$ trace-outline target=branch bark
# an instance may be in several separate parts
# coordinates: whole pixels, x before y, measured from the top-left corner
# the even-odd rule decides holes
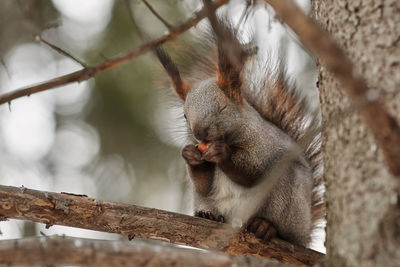
[[[43,265],[47,266],[60,265],[100,266],[201,266],[213,266],[217,267],[228,266],[265,266],[284,267],[289,265],[268,260],[242,256],[232,256],[217,252],[195,250],[162,245],[149,244],[144,242],[137,242],[100,240],[55,236],[50,237],[40,237],[12,240],[8,240],[0,242],[0,264],[9,265]]]
[[[36,34],[34,35],[33,36],[34,40],[42,43],[46,45],[58,53],[71,59],[79,64],[84,68],[88,67],[87,66],[85,63],[76,57],[72,55],[66,51],[59,47],[42,38],[41,35]]]
[[[164,24],[164,26],[168,28],[169,29],[173,28],[172,27],[161,15],[157,13],[157,12],[146,0],[142,0],[142,1],[150,11],[158,20]]]
[[[400,127],[392,116],[388,114],[378,98],[373,98],[369,97],[371,91],[363,79],[355,75],[354,67],[351,61],[342,50],[329,36],[329,34],[324,31],[295,4],[290,0],[265,0],[265,2],[272,6],[275,11],[277,16],[291,28],[299,37],[303,44],[321,60],[321,64],[334,74],[343,86],[343,90],[350,96],[355,104],[360,106],[360,112],[373,134],[378,145],[382,150],[389,168],[394,176],[400,177]]]
[[[166,34],[152,41],[142,45],[123,55],[115,58],[109,59],[97,65],[81,69],[81,70],[58,77],[35,85],[22,88],[0,95],[0,104],[9,103],[13,100],[25,96],[29,96],[32,94],[64,85],[75,82],[81,82],[89,79],[101,73],[112,69],[150,51],[156,47],[166,42],[174,39],[201,21],[207,14],[204,8],[203,9],[195,13],[190,19],[178,26],[171,28],[168,34]],[[217,0],[212,3],[216,9],[227,3],[229,0]]]
[[[312,250],[299,247],[278,239],[273,240],[267,244],[263,243],[252,234],[245,232],[240,229],[235,229],[228,225],[204,219],[155,209],[96,200],[88,197],[64,193],[54,193],[7,186],[0,186],[0,215],[9,218],[28,220],[43,223],[48,227],[54,224],[76,227],[125,235],[130,239],[137,237],[159,240],[211,250],[218,250],[233,255],[250,255],[276,259],[281,262],[298,265],[312,265],[319,261],[324,255]]]

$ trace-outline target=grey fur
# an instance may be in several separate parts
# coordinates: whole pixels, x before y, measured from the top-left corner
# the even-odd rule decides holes
[[[257,236],[266,240],[278,232],[279,236],[294,243],[305,246],[309,243],[311,230],[324,215],[324,207],[320,188],[323,183],[320,125],[319,113],[310,110],[310,105],[300,95],[295,85],[286,79],[283,53],[279,52],[276,57],[268,57],[267,61],[253,60],[254,53],[248,53],[232,33],[215,35],[206,30],[206,34],[198,34],[198,45],[195,50],[182,51],[184,62],[191,62],[190,68],[181,68],[188,79],[181,79],[178,68],[169,56],[162,52],[158,58],[171,78],[178,96],[184,101],[184,112],[187,118],[188,140],[182,151],[182,156],[186,161],[190,177],[195,189],[195,214],[211,219],[224,217],[225,221],[236,226],[250,224],[249,230]],[[214,23],[213,28],[219,27],[219,31],[232,31],[228,21],[225,26]],[[201,142],[209,142],[206,150],[202,153],[195,145]],[[225,45],[236,51],[234,56],[227,53]]]
[[[258,216],[265,218],[273,224],[282,238],[297,244],[306,246],[310,240],[310,235],[312,226],[311,217],[311,201],[313,185],[313,178],[312,171],[303,152],[284,166],[280,167],[279,177],[271,177],[271,171],[283,156],[291,150],[299,149],[296,141],[272,123],[262,118],[259,113],[245,99],[242,105],[234,104],[217,86],[214,77],[194,85],[187,95],[184,105],[184,111],[187,118],[187,124],[193,135],[189,140],[188,144],[196,144],[203,140],[211,141],[222,140],[230,147],[239,148],[232,152],[231,159],[232,163],[246,174],[246,178],[258,180],[254,185],[247,187],[234,182],[219,168],[217,163],[212,179],[212,190],[205,196],[200,195],[195,192],[195,211],[206,210],[225,217],[226,221],[235,224],[246,224],[251,217]],[[243,91],[249,90],[245,85]]]

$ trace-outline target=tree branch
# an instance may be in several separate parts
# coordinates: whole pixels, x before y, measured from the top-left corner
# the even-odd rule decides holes
[[[166,20],[162,18],[162,16],[157,13],[154,9],[146,0],[142,0],[142,1],[151,12],[160,22],[164,24],[164,26],[168,28],[169,29],[173,28],[172,27]]]
[[[71,59],[79,64],[83,67],[86,68],[87,66],[84,62],[75,57],[61,48],[49,42],[41,37],[40,35],[36,34],[32,36],[36,41],[41,42],[48,46],[60,54],[65,56]]]
[[[283,267],[288,265],[258,258],[241,256],[230,256],[223,253],[180,248],[172,246],[150,244],[143,242],[139,242],[98,240],[56,236],[50,237],[40,237],[12,240],[8,240],[0,242],[0,264],[9,265],[43,265],[47,266],[60,265],[103,266],[211,266],[230,266],[234,265],[239,266],[270,266]]]
[[[207,15],[207,13],[204,8],[203,9],[195,13],[192,17],[182,24],[171,29],[169,33],[162,36],[152,41],[142,45],[123,55],[115,58],[109,59],[97,65],[85,68],[81,70],[55,78],[51,80],[40,83],[36,85],[26,87],[19,89],[0,95],[0,104],[8,103],[17,98],[30,95],[39,92],[75,82],[79,82],[87,80],[101,73],[117,67],[135,58],[148,52],[158,46],[177,37],[195,25]],[[217,0],[213,2],[214,8],[218,8],[228,2],[228,0]]]
[[[266,244],[254,237],[254,235],[232,227],[228,225],[200,218],[154,209],[96,200],[88,197],[70,194],[45,192],[16,187],[0,186],[0,215],[9,218],[28,220],[43,223],[48,227],[55,224],[120,234],[124,235],[131,239],[137,237],[164,241],[206,249],[223,251],[232,255],[252,255],[275,259],[285,263],[300,265],[312,265],[319,261],[324,255],[317,252],[290,244],[284,241],[276,239]]]
[[[278,17],[290,27],[299,37],[303,44],[321,60],[321,64],[334,74],[339,81],[343,86],[344,91],[348,94],[357,106],[360,102],[360,112],[373,134],[378,145],[382,150],[389,168],[393,175],[400,177],[400,127],[395,120],[385,109],[378,99],[369,97],[371,91],[363,79],[355,76],[354,67],[350,59],[344,53],[338,45],[331,39],[327,33],[323,30],[310,18],[303,13],[301,9],[290,0],[265,0],[268,4],[272,6]]]

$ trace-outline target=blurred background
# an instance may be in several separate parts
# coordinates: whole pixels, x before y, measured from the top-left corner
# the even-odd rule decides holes
[[[0,105],[0,184],[18,186],[41,190],[82,194],[95,198],[191,214],[190,194],[185,179],[185,165],[179,154],[184,138],[179,127],[184,122],[180,111],[173,108],[173,102],[165,95],[168,90],[165,81],[167,77],[152,54],[147,54],[110,71],[103,73],[88,81],[76,83],[15,100],[9,105]],[[0,94],[81,69],[81,65],[70,58],[59,54],[32,36],[37,35],[66,51],[89,66],[122,54],[147,41],[165,34],[168,30],[148,9],[141,0],[1,0],[0,6]],[[316,69],[314,61],[292,33],[275,19],[273,13],[262,5],[245,14],[246,2],[237,0],[231,2],[220,11],[228,16],[236,26],[240,24],[240,32],[246,40],[250,32],[254,35],[261,55],[285,47],[288,72],[296,81],[304,93],[318,106],[318,95],[315,87]],[[109,239],[122,238],[118,235],[58,226],[47,229],[41,224],[11,220],[6,222],[0,222],[1,239],[19,238],[25,236],[64,234],[72,236]],[[182,23],[201,7],[199,0],[148,0],[150,4],[173,26]],[[178,54],[180,46],[190,46],[196,31],[191,30],[166,45],[173,57]],[[309,0],[298,0],[305,12],[310,13]],[[312,246],[323,252],[321,239]]]

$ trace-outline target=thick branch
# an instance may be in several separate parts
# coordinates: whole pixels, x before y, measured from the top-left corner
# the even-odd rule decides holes
[[[44,223],[49,227],[54,224],[122,234],[130,238],[137,237],[164,241],[206,249],[223,251],[233,255],[252,255],[275,259],[281,262],[299,265],[310,265],[319,261],[323,255],[317,252],[290,244],[284,241],[276,239],[266,245],[249,233],[233,228],[229,225],[208,220],[160,210],[116,203],[101,201],[86,197],[63,193],[53,193],[14,187],[0,186],[0,215],[9,218],[21,219]]]
[[[278,17],[290,27],[299,37],[303,44],[321,60],[321,64],[334,74],[341,83],[345,91],[351,98],[356,105],[360,103],[366,103],[360,106],[360,111],[369,127],[374,135],[377,143],[383,151],[386,161],[392,173],[396,176],[400,176],[400,127],[396,122],[394,118],[388,114],[383,106],[378,99],[372,99],[367,97],[371,91],[361,77],[356,77],[353,64],[336,43],[330,38],[328,34],[319,27],[313,20],[308,17],[290,0],[264,0],[273,7]]]
[[[177,37],[195,25],[207,15],[204,9],[202,9],[194,14],[194,16],[182,24],[176,27],[170,29],[170,32],[148,43],[142,45],[136,48],[124,55],[115,58],[109,59],[97,65],[85,68],[81,70],[40,83],[36,85],[26,87],[19,89],[0,95],[0,104],[8,103],[17,98],[30,95],[39,92],[75,82],[79,82],[90,79],[98,74],[112,69],[135,58],[148,52],[158,46]],[[217,8],[227,3],[229,0],[216,0],[213,4],[215,8]]]
[[[53,236],[51,237],[40,237],[12,240],[8,240],[0,242],[0,264],[15,265],[43,265],[47,266],[60,265],[103,266],[211,266],[230,266],[234,265],[239,266],[270,266],[283,267],[288,265],[263,259],[258,259],[253,257],[237,256],[230,256],[223,253],[180,248],[162,245],[148,244],[144,242],[114,241]]]

